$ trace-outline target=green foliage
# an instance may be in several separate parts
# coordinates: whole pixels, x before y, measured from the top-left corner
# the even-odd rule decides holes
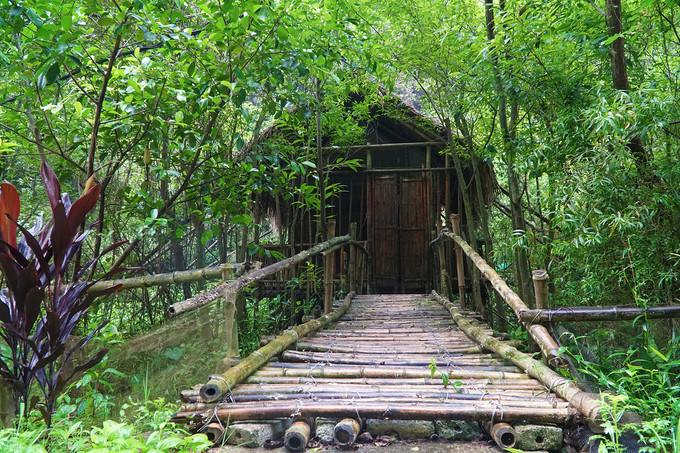
[[[71,417],[75,415],[75,405],[61,405],[60,410],[56,413],[54,426],[48,432],[40,421],[30,418],[22,421],[19,428],[7,428],[0,431],[0,447],[5,451],[33,453],[41,453],[50,451],[89,452],[107,453],[112,452],[195,453],[207,450],[212,445],[203,434],[190,435],[167,421],[175,409],[160,399],[146,405],[130,404],[124,405],[121,410],[121,415],[134,419],[136,423],[126,423],[98,417],[86,418],[76,421]]]
[[[5,287],[0,294],[0,336],[11,352],[0,355],[0,375],[12,388],[27,413],[37,402],[29,399],[33,384],[38,383],[44,399],[39,407],[49,429],[56,401],[70,381],[77,375],[91,368],[101,361],[108,350],[102,349],[80,365],[67,368],[72,355],[80,350],[108,321],[103,322],[73,346],[66,345],[79,321],[87,312],[95,296],[86,292],[95,282],[80,282],[85,272],[100,259],[102,255],[95,255],[86,265],[77,267],[71,263],[80,252],[87,234],[80,231],[81,225],[98,200],[100,187],[89,182],[83,195],[72,204],[67,193],[62,193],[59,181],[50,167],[43,160],[41,173],[53,215],[44,227],[40,219],[30,231],[15,222],[19,215],[19,197],[13,186],[4,182],[0,200],[0,216],[5,219],[0,225],[0,267]],[[104,254],[117,248],[121,243],[105,248]],[[103,296],[118,288],[113,287],[103,291]],[[17,228],[24,234],[17,242]],[[114,268],[103,277],[113,275]]]
[[[589,342],[595,347],[590,353],[595,354],[596,360],[586,360],[580,352],[573,355],[580,371],[599,388],[612,393],[603,394],[603,419],[607,437],[603,437],[603,444],[618,448],[618,438],[625,429],[633,429],[658,451],[674,448],[670,451],[677,451],[677,423],[680,418],[680,386],[677,379],[680,362],[680,346],[676,339],[660,351],[647,335],[639,335],[625,352],[611,352],[611,342],[601,336],[607,333],[599,330],[603,343]],[[644,417],[642,424],[628,427],[619,422],[624,411],[633,411]]]

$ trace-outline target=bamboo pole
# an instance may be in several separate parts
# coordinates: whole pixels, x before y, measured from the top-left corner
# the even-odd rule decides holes
[[[522,369],[529,375],[538,379],[549,389],[570,403],[582,414],[591,420],[597,420],[600,416],[600,403],[590,394],[584,392],[572,382],[554,371],[549,367],[512,347],[494,338],[483,333],[460,314],[456,306],[433,291],[432,296],[449,311],[452,317],[463,331],[482,345],[487,349],[493,351]]]
[[[347,418],[359,416],[363,419],[371,418],[413,420],[431,420],[452,419],[472,421],[483,421],[492,419],[506,422],[521,421],[525,423],[550,424],[565,424],[580,420],[580,414],[571,406],[552,408],[500,408],[493,402],[469,402],[459,405],[453,405],[445,402],[433,403],[399,403],[375,401],[367,402],[353,399],[328,402],[311,400],[296,400],[274,401],[259,403],[231,403],[223,407],[217,407],[208,411],[186,411],[177,413],[171,420],[177,422],[188,422],[202,424],[206,418],[214,417],[224,422],[246,420],[265,420],[288,417],[294,413],[301,417]]]
[[[532,271],[532,277],[534,284],[534,288],[536,304],[536,309],[545,309],[549,308],[548,303],[548,283],[549,277],[548,272],[542,269]]]
[[[222,442],[225,430],[223,425],[220,423],[210,423],[201,428],[199,431],[207,436],[208,440],[209,441],[216,445]]]
[[[351,448],[361,431],[361,426],[360,422],[353,418],[345,418],[335,425],[333,433],[334,440],[338,448],[345,450]]]
[[[357,291],[356,261],[356,247],[350,247],[349,256],[348,272],[349,286],[349,292]],[[350,225],[350,235],[352,242],[356,242],[357,238],[357,223],[353,221]]]
[[[324,306],[325,314],[329,314],[332,310],[333,294],[334,263],[334,253],[331,252],[326,254],[325,260],[324,273],[325,290],[324,295]],[[335,219],[330,219],[327,224],[327,239],[332,239],[335,234],[336,223]]]
[[[235,357],[239,357],[238,336],[238,324],[235,320],[236,314],[236,304],[237,292],[229,291],[225,291],[223,312],[224,314],[224,321],[223,332],[224,340],[228,348],[227,357],[231,365],[231,359]]]
[[[228,263],[217,266],[212,266],[201,269],[174,272],[121,279],[103,281],[99,281],[93,284],[87,291],[91,293],[95,293],[107,289],[111,287],[120,285],[120,289],[144,288],[154,286],[170,284],[179,284],[197,281],[216,280],[221,278],[225,279],[225,274],[230,278],[234,278],[234,273],[235,267],[238,267],[239,263],[234,264]]]
[[[517,441],[518,435],[514,428],[510,425],[506,423],[497,423],[493,424],[490,422],[486,422],[482,424],[484,428],[500,448],[506,449],[513,448]]]
[[[444,232],[443,234],[456,242],[491,283],[496,290],[513,310],[519,320],[521,311],[529,310],[522,300],[488,264],[480,255],[476,252],[459,236],[455,234]],[[561,355],[559,351],[560,347],[555,341],[544,326],[529,324],[525,324],[526,329],[531,337],[539,346],[544,356],[551,365],[561,367],[566,366],[566,361]]]
[[[220,376],[213,376],[201,389],[200,394],[204,401],[211,402],[220,399],[274,356],[280,353],[300,338],[310,333],[318,330],[332,322],[336,321],[347,311],[354,293],[349,293],[342,305],[330,314],[322,316],[299,326],[291,328],[266,345],[257,350],[239,363],[235,365]]]
[[[285,368],[275,367],[271,362],[268,366],[260,369],[254,376],[282,376],[338,379],[339,378],[400,378],[404,379],[413,378],[433,378],[441,380],[443,372],[436,370],[433,375],[430,370],[420,367],[395,367],[391,366],[369,367],[347,365],[305,364],[289,364],[298,366]],[[517,372],[487,371],[475,369],[459,369],[453,368],[446,371],[450,379],[505,379],[509,380],[526,379],[526,374]]]
[[[680,318],[680,305],[675,306],[651,307],[646,308],[642,307],[623,307],[619,306],[603,307],[564,307],[552,309],[523,310],[519,315],[520,322],[535,323],[542,323],[572,321],[612,321],[633,320],[641,316],[650,319]]]
[[[461,302],[461,306],[464,310],[466,308],[465,295],[465,287],[464,264],[463,252],[461,248],[458,244],[455,244],[456,264],[459,296]],[[460,236],[460,214],[451,214],[451,220],[453,231],[453,233]]]
[[[312,256],[319,254],[337,245],[343,244],[351,240],[349,235],[334,238],[324,242],[302,252],[261,269],[256,270],[233,281],[225,285],[221,285],[214,289],[198,295],[190,299],[173,304],[168,309],[166,314],[170,317],[174,317],[180,314],[207,304],[213,301],[219,297],[223,291],[237,291],[250,284],[256,282],[276,273],[288,268],[307,259]]]

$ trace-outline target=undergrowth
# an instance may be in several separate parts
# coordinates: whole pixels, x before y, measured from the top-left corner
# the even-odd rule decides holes
[[[85,378],[73,388],[88,389],[80,397],[63,396],[54,415],[52,427],[48,430],[38,411],[32,411],[28,417],[18,418],[15,428],[0,429],[0,451],[24,453],[70,452],[106,453],[113,452],[158,453],[172,452],[181,453],[193,453],[205,451],[213,445],[204,434],[189,435],[184,428],[168,421],[177,408],[176,404],[167,402],[163,399],[140,401],[130,400],[114,409],[113,396],[109,394],[102,394],[89,385],[93,378]]]
[[[584,377],[598,389],[602,391],[602,408],[603,426],[606,436],[602,436],[604,451],[623,451],[617,440],[626,429],[633,429],[649,447],[647,451],[669,452],[680,453],[680,340],[674,336],[663,348],[659,347],[646,329],[630,340],[628,348],[617,351],[610,344],[600,343],[597,339],[608,333],[599,329],[591,332],[584,340],[594,348],[587,352],[580,350],[569,350],[572,358]],[[623,414],[628,410],[640,415],[643,422],[627,425],[623,421]]]

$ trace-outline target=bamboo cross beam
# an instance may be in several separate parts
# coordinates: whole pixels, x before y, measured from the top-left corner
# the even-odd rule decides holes
[[[189,299],[173,304],[168,308],[167,313],[168,317],[173,317],[190,310],[198,308],[216,300],[224,292],[236,292],[244,287],[306,260],[311,257],[326,251],[338,245],[348,243],[351,239],[349,235],[345,235],[330,239],[311,248],[303,251],[291,257],[284,259],[273,264],[249,273],[227,284],[218,287]]]
[[[458,235],[447,231],[442,231],[443,235],[455,241],[468,256],[482,273],[491,283],[495,289],[513,310],[521,323],[521,313],[530,309],[521,299],[505,282],[491,266]],[[544,326],[527,323],[523,323],[529,334],[539,346],[544,356],[553,365],[562,367],[566,365],[566,361],[559,352],[559,346],[552,337]]]
[[[519,318],[522,323],[544,323],[568,321],[612,321],[633,320],[642,316],[648,319],[657,319],[680,318],[680,305],[674,306],[650,307],[623,307],[619,306],[603,307],[564,307],[553,309],[538,309],[534,310],[530,309],[524,310],[519,313]]]

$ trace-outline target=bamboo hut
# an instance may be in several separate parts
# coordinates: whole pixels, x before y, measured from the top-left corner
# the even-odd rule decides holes
[[[465,218],[461,195],[445,127],[394,96],[373,93],[369,95],[352,94],[341,106],[346,112],[342,119],[343,131],[335,131],[325,125],[320,141],[299,135],[299,128],[292,128],[281,122],[267,129],[244,147],[243,154],[255,152],[263,155],[279,146],[298,146],[298,152],[311,156],[327,177],[325,186],[336,189],[324,213],[296,210],[294,204],[264,193],[256,203],[261,211],[269,211],[273,223],[277,223],[284,247],[276,247],[289,256],[316,243],[324,230],[322,219],[335,219],[335,235],[349,234],[352,222],[357,224],[357,240],[364,243],[371,257],[368,270],[370,290],[379,293],[417,293],[432,290],[439,266],[429,245],[437,236],[448,213],[460,213],[464,222],[476,220]],[[476,219],[481,209],[487,209],[497,185],[492,167],[484,161],[476,169],[467,164],[463,172],[473,200],[478,200],[475,190],[482,190],[486,206],[473,205]],[[469,162],[463,141],[454,135],[453,147],[463,162]],[[348,271],[348,257],[341,252],[336,259],[336,274],[341,275]],[[478,188],[472,182],[474,170],[482,176],[483,188]],[[350,137],[343,133],[349,120],[358,132]],[[351,160],[359,165],[351,169],[335,163]],[[314,122],[314,112],[308,114],[307,124]]]

